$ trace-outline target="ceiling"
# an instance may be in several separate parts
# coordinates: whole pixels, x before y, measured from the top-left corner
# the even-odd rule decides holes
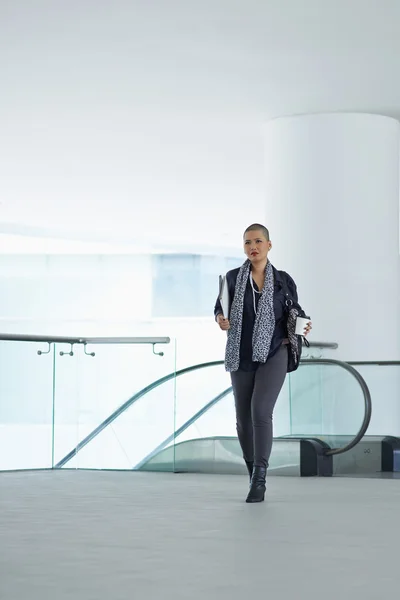
[[[148,244],[175,243],[188,248],[192,245],[233,246],[248,222],[269,220],[264,208],[262,124],[278,116],[313,112],[358,111],[400,116],[400,2],[396,0],[200,0],[68,0],[1,0],[0,5],[0,232],[34,236],[61,237],[95,242]]]

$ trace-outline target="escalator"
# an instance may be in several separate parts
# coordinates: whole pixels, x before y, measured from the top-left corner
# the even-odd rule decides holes
[[[212,395],[207,391],[217,391],[226,376],[221,368],[222,360],[191,366],[163,377],[142,389],[121,405],[106,419],[85,435],[77,445],[56,464],[54,468],[110,468],[158,471],[210,473],[245,473],[239,445],[233,428],[234,417],[231,387],[227,387],[221,392]],[[371,416],[371,399],[367,383],[354,367],[340,361],[316,358],[302,360],[300,369],[288,377],[283,399],[279,401],[281,405],[290,404],[290,430],[277,436],[274,443],[269,470],[271,474],[299,476],[322,476],[399,471],[400,439],[388,436],[376,437],[366,436]],[[140,420],[148,409],[159,416],[165,404],[165,394],[160,393],[156,404],[152,395],[174,382],[174,408],[173,423],[165,422],[163,430],[142,428]],[[120,459],[110,451],[111,440],[120,450]],[[338,435],[331,429],[342,430],[342,416],[346,426],[344,434]],[[218,376],[213,378],[211,372],[218,370]],[[352,415],[350,420],[343,407]],[[194,381],[189,378],[194,375],[199,378]],[[132,425],[136,427],[132,436]]]
[[[371,402],[368,389],[363,379],[355,369],[347,364],[323,359],[303,360],[302,365],[307,385],[303,387],[304,377],[298,374],[292,375],[291,387],[298,399],[302,397],[302,387],[310,396],[310,383],[315,384],[310,377],[310,366],[321,384],[321,373],[315,372],[316,367],[340,369],[353,378],[363,395],[363,414],[360,413],[361,426],[356,434],[344,436],[322,435],[318,432],[298,435],[285,435],[274,439],[269,469],[270,474],[277,475],[323,476],[348,474],[352,472],[367,473],[382,471],[388,472],[396,469],[396,454],[400,441],[395,438],[379,438],[379,443],[371,439],[366,440],[364,434],[368,427],[371,415]],[[163,470],[166,464],[173,462],[175,472],[228,473],[245,473],[239,445],[236,436],[211,436],[180,441],[182,435],[203,416],[204,412],[213,408],[215,399],[206,404],[204,409],[186,422],[176,431],[175,444],[168,449],[164,443],[135,467],[142,470]],[[347,390],[354,396],[355,389],[347,385]],[[332,392],[332,377],[329,373],[329,384]],[[223,401],[220,394],[217,402]],[[343,384],[339,388],[343,393]],[[306,419],[310,420],[311,414]]]

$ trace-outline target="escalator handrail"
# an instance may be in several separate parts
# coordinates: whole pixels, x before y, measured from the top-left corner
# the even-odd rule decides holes
[[[209,367],[223,365],[225,361],[219,360],[193,365],[169,374],[153,382],[138,392],[124,403],[110,415],[91,432],[54,466],[54,468],[61,468],[75,456],[84,447],[131,406],[148,393],[163,384],[176,377],[198,370]],[[303,359],[300,365],[315,364],[335,365],[343,368],[351,374],[358,382],[362,390],[364,398],[364,417],[360,429],[354,438],[344,447],[327,450],[326,454],[331,455],[340,454],[348,451],[358,444],[366,432],[370,422],[372,411],[372,405],[370,393],[367,385],[364,379],[356,369],[347,363],[333,359],[312,358],[314,359]]]
[[[400,361],[346,361],[347,363],[348,364],[356,366],[400,366]]]

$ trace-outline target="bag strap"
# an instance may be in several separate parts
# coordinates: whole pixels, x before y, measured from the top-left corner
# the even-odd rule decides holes
[[[308,318],[303,310],[300,306],[298,302],[294,301],[291,295],[286,281],[283,276],[281,280],[282,284],[282,288],[285,296],[285,302],[287,313],[289,313],[290,309],[293,307],[299,312],[300,316],[305,316],[303,317]],[[300,336],[305,346],[309,348],[309,343],[305,336]]]
[[[286,281],[284,277],[281,278],[282,287],[285,297],[285,306],[286,304],[287,311],[289,311],[291,307],[295,305],[295,303],[290,293],[289,294],[289,289]]]

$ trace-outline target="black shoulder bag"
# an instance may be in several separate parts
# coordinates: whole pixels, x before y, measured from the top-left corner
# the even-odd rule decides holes
[[[301,358],[303,343],[307,347],[309,347],[309,342],[305,337],[295,333],[296,325],[296,320],[298,316],[309,319],[298,302],[294,300],[289,292],[286,281],[283,281],[283,290],[285,297],[285,301],[287,317],[287,328],[289,344],[288,353],[288,365],[287,372],[289,373],[297,370]]]

